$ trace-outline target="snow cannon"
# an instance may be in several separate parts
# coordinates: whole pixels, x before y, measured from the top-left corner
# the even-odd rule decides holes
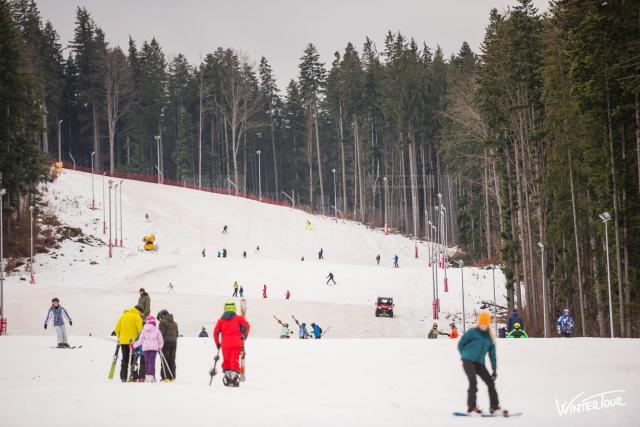
[[[155,235],[153,234],[148,234],[150,235],[145,235],[143,239],[144,245],[144,250],[149,251],[154,251],[158,248],[157,247],[155,243]]]

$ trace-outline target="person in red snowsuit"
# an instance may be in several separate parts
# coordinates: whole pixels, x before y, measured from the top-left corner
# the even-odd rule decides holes
[[[266,283],[263,287],[263,298],[267,298],[267,286]]]
[[[216,324],[213,333],[214,340],[217,348],[222,350],[223,356],[222,368],[224,372],[229,371],[240,373],[240,368],[239,359],[243,346],[243,342],[248,336],[250,329],[250,324],[241,316],[236,314],[235,302],[226,302],[223,314]]]

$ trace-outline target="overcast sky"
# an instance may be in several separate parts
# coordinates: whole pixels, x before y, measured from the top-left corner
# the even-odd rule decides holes
[[[431,48],[440,45],[447,55],[457,52],[462,42],[467,41],[476,52],[483,37],[490,9],[494,7],[503,10],[517,2],[505,0],[209,0],[37,0],[43,19],[51,21],[60,35],[64,47],[72,38],[77,5],[86,7],[98,25],[105,31],[108,43],[126,48],[130,34],[140,47],[143,41],[156,37],[168,58],[183,53],[193,63],[220,46],[233,48],[244,51],[257,63],[263,54],[270,61],[282,90],[290,78],[296,78],[298,61],[307,43],[312,42],[318,47],[322,61],[329,65],[336,50],[342,51],[347,42],[351,41],[360,49],[367,34],[382,51],[384,36],[388,30],[401,32],[408,37],[413,37],[421,44],[424,40]],[[540,11],[546,11],[548,0],[534,0]]]

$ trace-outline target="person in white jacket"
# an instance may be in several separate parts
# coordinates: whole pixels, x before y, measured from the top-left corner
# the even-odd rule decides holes
[[[57,337],[57,348],[68,348],[70,347],[67,341],[67,334],[64,319],[65,317],[71,327],[72,321],[66,309],[60,306],[59,299],[56,297],[52,299],[52,305],[49,310],[44,325],[45,331],[50,323],[52,323],[56,331]]]

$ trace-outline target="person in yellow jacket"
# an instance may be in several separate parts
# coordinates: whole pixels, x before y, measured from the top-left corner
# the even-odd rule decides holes
[[[122,382],[127,382],[128,374],[130,351],[130,342],[135,342],[142,330],[143,324],[142,320],[143,308],[139,305],[137,305],[124,312],[119,318],[115,328],[115,334],[118,338],[122,353],[120,376]]]

